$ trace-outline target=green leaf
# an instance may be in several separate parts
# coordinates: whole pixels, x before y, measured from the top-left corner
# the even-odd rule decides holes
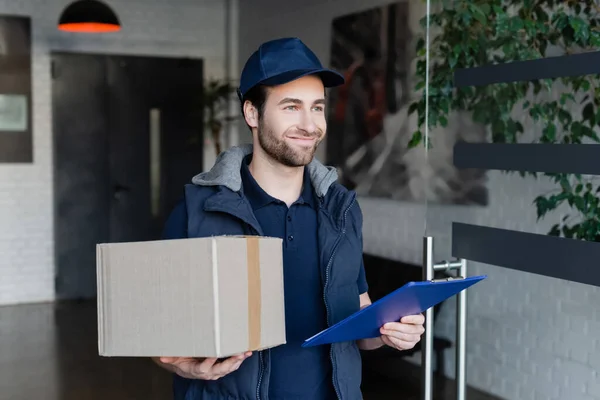
[[[458,63],[458,59],[455,54],[451,54],[449,57],[449,64],[450,68],[454,68],[457,64]]]
[[[596,124],[600,125],[600,109],[598,109],[597,113],[596,111],[595,120]]]
[[[548,20],[548,15],[542,7],[535,7],[534,10],[534,12],[536,16],[538,21],[543,22],[549,21]]]
[[[541,196],[537,196],[539,197],[535,198],[534,203],[536,204],[537,212],[537,219],[539,220],[546,214],[549,209],[548,201],[545,197]]]
[[[571,122],[572,120],[572,117],[570,113],[563,109],[559,109],[558,112],[558,118],[559,120],[562,124],[565,129]]]
[[[443,97],[438,104],[441,109],[442,110],[447,114],[449,113],[450,107],[450,102],[448,98],[449,97]]]
[[[582,197],[576,197],[573,199],[575,205],[578,210],[584,212],[585,210],[585,206],[584,201]]]
[[[472,16],[469,12],[462,12],[460,15],[462,21],[464,25],[470,25]]]
[[[482,25],[487,25],[487,18],[485,14],[482,9],[478,5],[471,3],[470,5],[469,3],[469,8],[472,13],[473,18],[474,18],[479,21]]]
[[[589,125],[593,127],[595,124],[595,119],[596,119],[594,106],[593,102],[589,102],[583,109],[582,114],[583,119],[587,121],[588,121]]]
[[[572,93],[562,93],[560,99],[560,103],[561,105],[565,105],[567,101],[568,100],[575,101],[575,99]]]
[[[415,131],[412,136],[408,144],[408,148],[413,148],[417,146],[421,141],[422,139],[422,135],[421,131]]]
[[[600,139],[596,133],[590,128],[586,126],[581,126],[581,127],[580,131],[583,136],[590,138],[597,142],[600,142]]]
[[[551,229],[548,234],[548,235],[555,236],[560,236],[560,231],[559,224],[555,224]]]
[[[563,12],[559,12],[554,15],[553,20],[554,21],[552,21],[558,31],[562,31],[569,23],[569,17]]]
[[[564,237],[569,238],[573,238],[573,234],[577,231],[578,227],[578,224],[571,228],[565,225],[564,227],[563,225],[563,233]]]
[[[581,85],[582,89],[586,91],[590,90],[590,82],[587,80],[583,80],[585,81],[582,81]]]
[[[412,103],[409,108],[408,113],[408,115],[410,115],[414,113],[418,108],[419,103]]]
[[[558,180],[563,191],[568,192],[570,192],[572,189],[571,185],[566,175],[564,174],[560,174]]]
[[[597,30],[592,30],[590,34],[590,45],[594,47],[596,47],[600,46],[600,32]]]
[[[571,125],[572,138],[579,138],[582,136],[581,129],[582,126],[580,122],[578,121],[574,121]]]
[[[556,126],[553,124],[551,124],[546,126],[543,130],[543,137],[547,142],[551,143],[555,141],[556,137]]]
[[[524,128],[522,124],[520,123],[522,122],[517,122],[516,124],[516,128],[517,132],[524,133]]]
[[[513,17],[511,23],[511,27],[513,31],[517,31],[521,30],[525,28],[525,24],[524,20],[518,17]]]

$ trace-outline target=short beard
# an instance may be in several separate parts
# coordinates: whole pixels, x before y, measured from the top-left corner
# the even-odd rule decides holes
[[[273,159],[283,165],[289,167],[300,167],[308,165],[313,159],[318,146],[322,139],[323,134],[319,131],[311,133],[309,136],[318,136],[312,149],[307,147],[305,151],[297,150],[291,147],[282,139],[277,138],[271,129],[261,120],[258,127],[258,137],[259,143],[264,152]]]

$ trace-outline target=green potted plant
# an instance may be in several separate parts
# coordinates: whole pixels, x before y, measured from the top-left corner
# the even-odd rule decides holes
[[[467,111],[475,121],[491,130],[491,141],[497,143],[516,143],[524,132],[523,124],[516,115],[531,118],[541,130],[540,143],[565,143],[600,142],[596,129],[600,123],[600,82],[598,75],[472,87],[458,89],[453,87],[453,75],[456,69],[534,59],[546,57],[549,48],[568,54],[600,49],[600,6],[591,1],[534,0],[459,0],[453,1],[431,0],[430,28],[429,112],[428,119],[429,129],[448,125],[448,115],[453,111]],[[534,199],[538,220],[565,203],[570,207],[570,213],[553,226],[548,234],[592,241],[600,241],[600,214],[598,194],[600,190],[594,180],[577,174],[545,173],[558,186],[554,192]],[[417,112],[419,128],[412,136],[409,146],[414,147],[423,143],[425,119],[425,91],[410,107],[410,113]],[[426,45],[424,37],[417,42],[416,91],[424,90],[426,74]],[[559,97],[530,101],[527,93],[537,95],[543,90],[552,90],[558,84],[562,85]],[[421,20],[421,26],[426,27],[426,17]],[[581,110],[574,115],[572,108]],[[526,173],[538,177],[538,173]]]

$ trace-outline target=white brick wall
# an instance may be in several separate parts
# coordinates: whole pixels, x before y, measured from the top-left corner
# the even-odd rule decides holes
[[[0,164],[0,305],[25,302],[48,301],[54,299],[53,196],[51,110],[50,52],[55,50],[138,55],[189,56],[205,59],[205,76],[221,77],[225,72],[226,42],[225,22],[227,1],[218,0],[111,0],[110,4],[118,14],[124,27],[121,33],[106,35],[79,35],[60,32],[55,28],[60,13],[70,0],[0,0],[0,14],[31,16],[32,22],[34,164],[18,165]],[[207,148],[207,154],[211,155],[212,148]]]
[[[566,282],[476,263],[470,263],[470,274],[488,274],[490,279],[469,290],[468,351],[468,383],[509,400],[585,400],[600,399],[600,308],[600,288]],[[431,206],[426,210],[424,205],[363,198],[365,251],[407,262],[421,263],[422,238],[425,234],[434,236],[436,257],[440,260],[450,258],[450,228],[452,220],[532,232],[547,232],[551,224],[548,220],[537,222],[532,200],[551,186],[544,182],[491,172],[489,176],[490,206],[480,208]],[[367,2],[354,0],[309,1],[290,4],[273,0],[257,0],[240,4],[240,15],[246,16],[240,22],[240,66],[261,41],[283,36],[299,36],[316,52],[326,65],[329,61],[331,20],[335,17],[390,2],[385,0]],[[436,333],[454,339],[454,302],[450,301],[436,327]],[[448,353],[446,371],[454,376],[454,356]],[[414,27],[416,18],[410,22]]]

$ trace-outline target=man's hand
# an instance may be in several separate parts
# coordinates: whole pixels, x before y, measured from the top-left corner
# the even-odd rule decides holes
[[[164,367],[182,377],[189,379],[212,380],[216,380],[237,370],[241,365],[243,361],[252,355],[251,351],[243,354],[233,356],[217,363],[217,358],[207,358],[203,359],[182,357],[160,357],[158,360]]]
[[[425,330],[424,327],[425,317],[421,314],[403,317],[399,322],[386,323],[380,330],[382,335],[381,338],[384,344],[399,350],[408,350],[413,348],[420,341],[421,337]]]

